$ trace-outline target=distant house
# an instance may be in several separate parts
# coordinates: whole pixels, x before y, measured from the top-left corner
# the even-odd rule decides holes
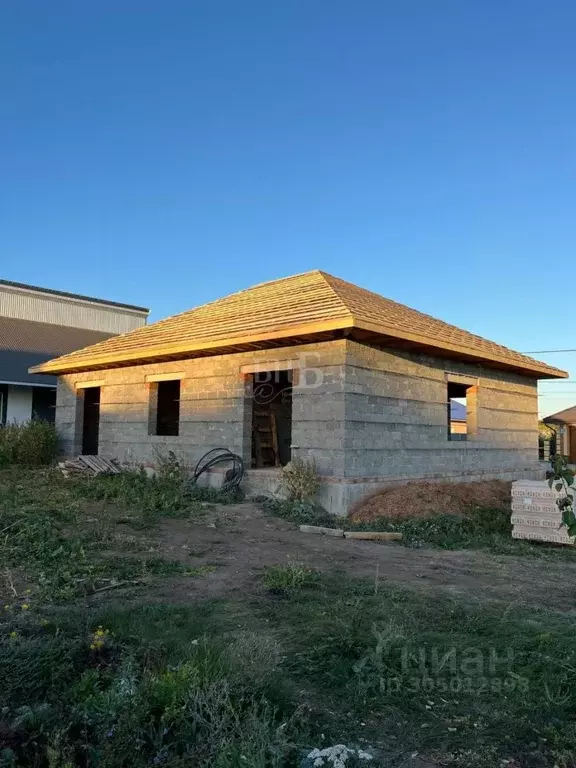
[[[460,402],[454,399],[449,400],[450,418],[449,426],[452,440],[465,440],[467,437],[467,415],[465,402]]]
[[[228,448],[241,456],[247,469],[247,491],[277,490],[279,466],[296,457],[314,461],[321,480],[318,502],[331,512],[344,514],[356,500],[393,482],[421,479],[463,480],[541,478],[544,473],[538,461],[537,379],[566,377],[567,373],[318,270],[262,284],[34,367],[33,372],[58,376],[57,426],[65,454],[94,453],[132,463],[155,463],[160,452],[171,450],[189,466],[213,448]],[[451,401],[459,402],[453,430]]]
[[[42,377],[28,373],[30,366],[38,365],[57,355],[66,354],[144,325],[148,315],[148,309],[12,282],[0,280],[0,424],[25,421],[35,418],[54,421],[56,400],[56,377]]]
[[[568,456],[570,463],[576,463],[576,405],[544,418],[543,422],[547,425],[554,427],[556,434],[556,454]]]

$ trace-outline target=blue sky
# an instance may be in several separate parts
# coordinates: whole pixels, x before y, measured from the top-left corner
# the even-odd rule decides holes
[[[521,351],[576,348],[571,294],[576,238],[576,5],[570,0],[483,0],[359,0],[291,0],[285,4],[268,0],[71,1],[19,0],[0,7],[0,247],[1,277],[150,306],[155,319],[265,280],[318,267]],[[543,413],[549,413],[576,402],[576,382],[541,384]],[[576,353],[539,356],[576,376]]]

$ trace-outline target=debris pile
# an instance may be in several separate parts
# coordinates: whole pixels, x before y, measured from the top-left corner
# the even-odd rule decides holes
[[[474,512],[474,508],[480,507],[510,510],[510,495],[511,483],[498,480],[478,482],[463,483],[445,482],[412,482],[401,485],[392,485],[357,503],[350,515],[351,519],[358,522],[376,520],[383,517],[390,518],[430,517],[439,514],[455,514],[466,516]]]

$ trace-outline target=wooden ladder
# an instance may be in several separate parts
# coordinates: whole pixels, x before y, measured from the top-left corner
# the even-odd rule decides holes
[[[280,466],[278,447],[278,439],[276,419],[276,414],[271,410],[267,410],[255,409],[253,413],[253,437],[255,452],[256,468],[267,466]]]

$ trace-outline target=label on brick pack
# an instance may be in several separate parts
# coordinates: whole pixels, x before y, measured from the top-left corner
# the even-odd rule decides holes
[[[559,517],[555,519],[553,518],[548,519],[539,517],[526,517],[513,515],[510,522],[514,525],[524,525],[534,527],[542,527],[546,528],[559,529],[561,525],[561,521]]]
[[[554,490],[550,489],[547,486],[540,489],[534,489],[520,488],[516,489],[512,487],[511,497],[522,497],[523,503],[528,503],[527,499],[533,499],[538,498],[542,499],[547,498],[555,499],[558,494]]]
[[[550,500],[550,502],[545,504],[537,504],[527,505],[523,503],[515,502],[512,503],[512,512],[535,514],[558,514],[558,507],[555,501]]]

